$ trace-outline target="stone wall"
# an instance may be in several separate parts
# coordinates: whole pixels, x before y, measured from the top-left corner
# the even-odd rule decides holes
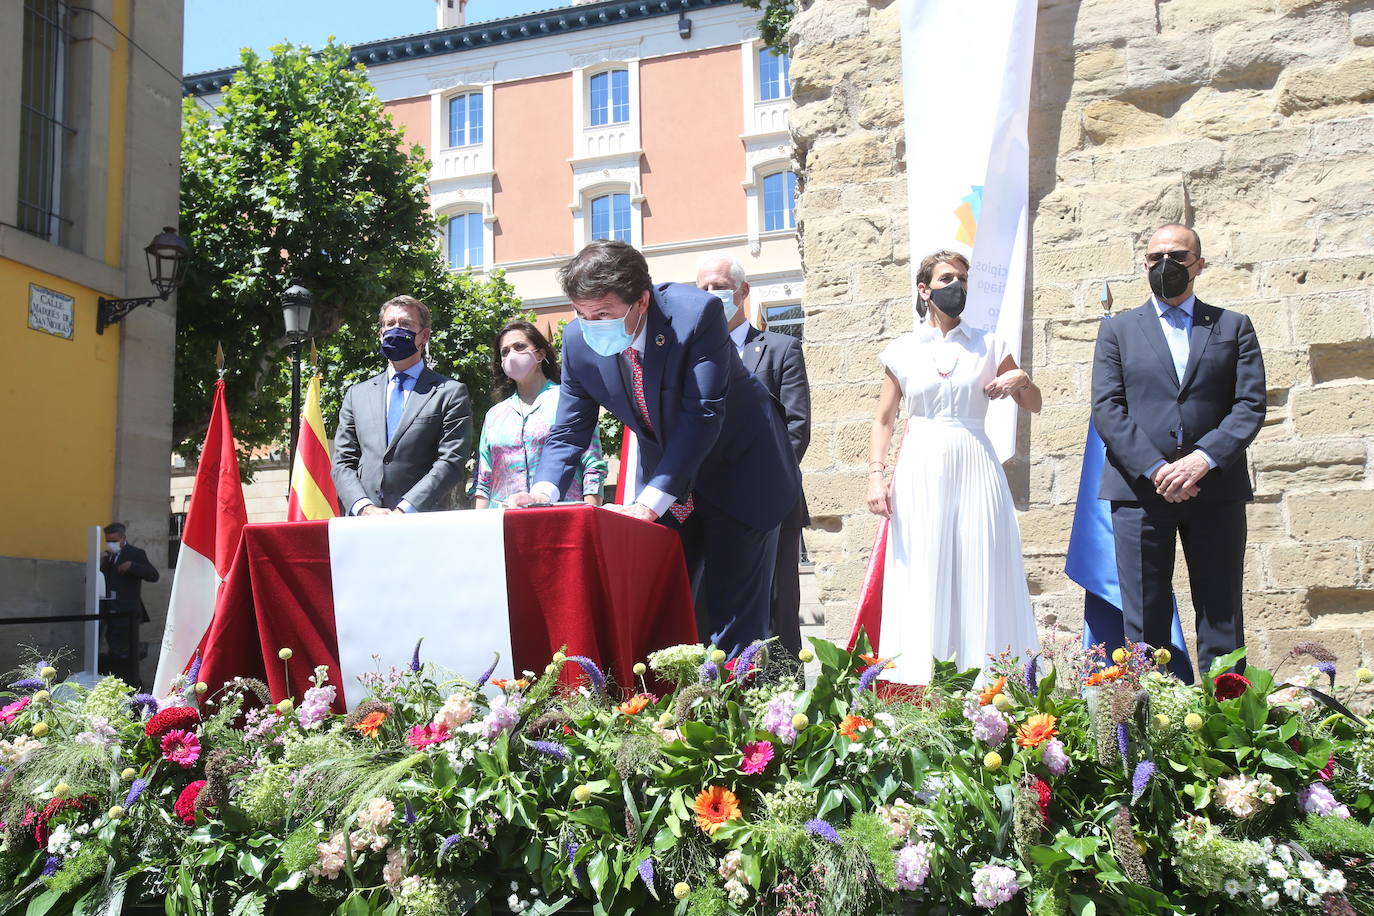
[[[1088,415],[1090,368],[1103,281],[1109,281],[1118,308],[1133,307],[1149,296],[1139,259],[1152,228],[1166,221],[1196,225],[1209,263],[1197,286],[1201,299],[1248,313],[1255,322],[1268,369],[1270,407],[1266,427],[1249,454],[1258,495],[1251,508],[1246,613],[1250,644],[1259,662],[1273,662],[1299,639],[1320,638],[1349,663],[1374,659],[1374,336],[1374,0],[1040,0],[1030,129],[1032,226],[1023,361],[1045,393],[1045,411],[1020,420],[1020,456],[1007,469],[1020,512],[1029,581],[1042,629],[1079,632],[1082,594],[1062,573]],[[847,634],[875,529],[863,506],[867,439],[879,385],[878,350],[911,325],[897,0],[812,0],[793,23],[794,138],[801,177],[798,216],[806,272],[807,356],[814,388],[815,432],[804,470],[816,530],[807,533],[831,637]],[[1185,577],[1178,578],[1185,622],[1191,620]]]

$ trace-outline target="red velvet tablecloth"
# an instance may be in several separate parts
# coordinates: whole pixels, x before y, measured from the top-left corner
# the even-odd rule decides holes
[[[585,505],[509,511],[504,516],[507,589],[514,669],[541,672],[558,648],[598,661],[611,679],[628,690],[635,682],[631,667],[657,648],[698,641],[690,590],[678,536],[669,529]],[[215,617],[201,645],[202,665],[198,679],[216,688],[234,676],[260,678],[267,683],[274,700],[303,694],[315,666],[328,663],[331,683],[340,684],[327,521],[248,525],[218,601]],[[382,659],[382,667],[404,667],[410,659]],[[569,665],[563,679],[576,684],[581,676]],[[292,660],[283,663],[277,655],[282,647],[292,648]],[[481,672],[459,672],[474,680]]]

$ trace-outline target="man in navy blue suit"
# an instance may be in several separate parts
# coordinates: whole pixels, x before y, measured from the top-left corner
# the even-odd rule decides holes
[[[1209,305],[1194,297],[1194,282],[1206,265],[1196,231],[1172,223],[1158,229],[1150,239],[1144,261],[1153,296],[1145,304],[1101,324],[1093,364],[1092,415],[1107,449],[1099,496],[1110,501],[1126,638],[1156,646],[1169,646],[1173,613],[1172,584],[1176,537],[1182,540],[1197,621],[1199,665],[1205,675],[1213,659],[1243,645],[1242,590],[1246,529],[1245,503],[1254,498],[1245,453],[1262,426],[1266,409],[1265,373],[1260,347],[1249,317]]]
[[[566,491],[604,407],[636,433],[643,488],[633,504],[615,508],[641,520],[661,522],[679,531],[695,593],[705,597],[697,623],[701,638],[732,654],[770,633],[770,598],[778,525],[797,503],[801,482],[782,419],[766,389],[745,369],[728,335],[721,299],[693,286],[675,283],[653,284],[643,255],[623,242],[601,240],[589,244],[559,271],[560,282],[579,318],[564,329],[562,390],[556,422],[546,443],[531,493],[511,500],[515,506],[552,501]]]

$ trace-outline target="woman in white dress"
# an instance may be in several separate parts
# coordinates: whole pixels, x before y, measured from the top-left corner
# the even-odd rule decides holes
[[[960,321],[967,292],[968,261],[956,252],[941,251],[924,258],[917,275],[917,310],[924,320],[914,332],[897,337],[879,356],[886,371],[870,441],[867,505],[872,512],[889,519],[882,588],[881,655],[894,661],[884,678],[904,684],[929,684],[933,659],[954,659],[961,669],[983,665],[989,655],[1008,650],[1021,656],[1038,648],[1039,642],[1026,582],[1018,524],[1006,477],[983,426],[989,399],[1011,397],[1019,407],[1038,413],[1042,403],[1040,391],[999,338]],[[890,484],[885,480],[886,458],[900,404],[908,414],[908,430]]]

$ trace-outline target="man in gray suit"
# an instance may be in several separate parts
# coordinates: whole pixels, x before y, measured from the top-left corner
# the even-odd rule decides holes
[[[696,285],[722,299],[730,337],[744,365],[762,383],[779,406],[798,469],[809,444],[811,404],[808,379],[799,338],[789,335],[759,330],[748,323],[742,306],[750,292],[745,269],[735,257],[722,254],[708,254],[699,259]],[[794,656],[801,651],[799,567],[802,528],[810,523],[804,495],[799,491],[797,503],[780,524],[773,578],[771,612],[772,632]]]
[[[332,473],[342,508],[351,516],[438,510],[445,508],[445,494],[462,483],[471,445],[472,424],[469,397],[465,385],[432,371],[424,364],[422,355],[432,333],[429,307],[411,296],[400,296],[386,302],[379,311],[380,352],[390,361],[385,371],[350,388],[344,396],[335,437]]]

